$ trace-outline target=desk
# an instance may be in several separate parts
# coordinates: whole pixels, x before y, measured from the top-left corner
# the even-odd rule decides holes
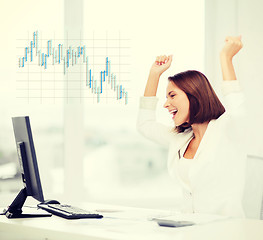
[[[263,221],[248,219],[227,219],[204,224],[187,227],[175,228],[159,227],[156,222],[147,220],[150,217],[157,216],[157,217],[169,215],[169,211],[162,211],[114,206],[109,206],[98,204],[87,204],[85,209],[90,209],[92,210],[99,209],[104,211],[103,215],[106,216],[102,219],[92,219],[68,220],[55,216],[43,218],[19,219],[8,219],[4,216],[0,215],[0,240],[7,240],[23,239],[30,240],[73,240],[91,240],[108,240],[112,239],[121,240],[138,240],[142,239],[175,240],[204,240],[208,239],[219,240],[263,240]]]

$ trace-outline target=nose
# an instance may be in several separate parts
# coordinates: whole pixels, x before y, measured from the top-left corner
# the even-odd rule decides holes
[[[163,107],[166,108],[167,108],[171,105],[168,99],[167,99],[164,104]]]

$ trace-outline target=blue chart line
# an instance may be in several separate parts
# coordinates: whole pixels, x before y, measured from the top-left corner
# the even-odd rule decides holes
[[[124,99],[125,104],[128,104],[128,93],[122,85],[116,83],[116,74],[113,72],[111,72],[111,60],[107,56],[105,60],[105,65],[100,72],[100,76],[96,78],[93,73],[91,68],[91,64],[89,64],[89,58],[87,54],[85,45],[74,47],[70,46],[66,48],[61,44],[54,46],[52,39],[47,41],[47,47],[45,52],[39,48],[39,35],[38,31],[34,31],[32,41],[31,39],[29,46],[25,47],[24,53],[24,57],[19,57],[19,68],[24,68],[27,63],[31,62],[38,61],[38,65],[44,69],[44,70],[48,68],[47,60],[52,59],[52,65],[58,64],[59,65],[63,65],[63,72],[65,76],[69,68],[81,63],[85,64],[86,68],[85,73],[86,87],[90,89],[93,94],[97,95],[97,101],[99,104],[101,96],[103,93],[104,85],[108,84],[111,90],[115,92],[116,96],[116,100]]]

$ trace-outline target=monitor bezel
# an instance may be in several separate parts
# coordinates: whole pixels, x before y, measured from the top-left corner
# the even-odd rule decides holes
[[[31,127],[30,120],[28,116],[22,117],[13,117],[12,120],[15,139],[18,156],[18,158],[20,165],[20,170],[22,177],[23,183],[27,191],[27,195],[32,197],[41,202],[44,202],[44,197],[40,177],[39,171],[36,154],[34,144]],[[24,143],[25,152],[25,156],[21,154],[19,145],[22,143]]]

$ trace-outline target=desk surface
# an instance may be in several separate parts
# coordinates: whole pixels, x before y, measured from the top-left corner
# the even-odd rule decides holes
[[[187,239],[202,240],[208,239],[219,240],[231,240],[252,240],[263,240],[263,221],[248,219],[228,219],[186,227],[177,228],[159,227],[156,222],[148,220],[152,217],[159,217],[171,214],[171,212],[154,210],[112,206],[101,205],[97,204],[87,204],[85,209],[95,210],[96,209],[100,210],[105,217],[102,219],[92,219],[68,220],[55,216],[43,218],[19,219],[8,219],[4,216],[0,215],[0,239],[10,240],[17,239],[37,240],[38,239],[58,240],[63,239],[63,240],[72,239],[76,240],[89,239],[103,240],[110,239],[125,240],[134,239],[138,240],[143,239],[159,240],[178,239],[189,240]]]

